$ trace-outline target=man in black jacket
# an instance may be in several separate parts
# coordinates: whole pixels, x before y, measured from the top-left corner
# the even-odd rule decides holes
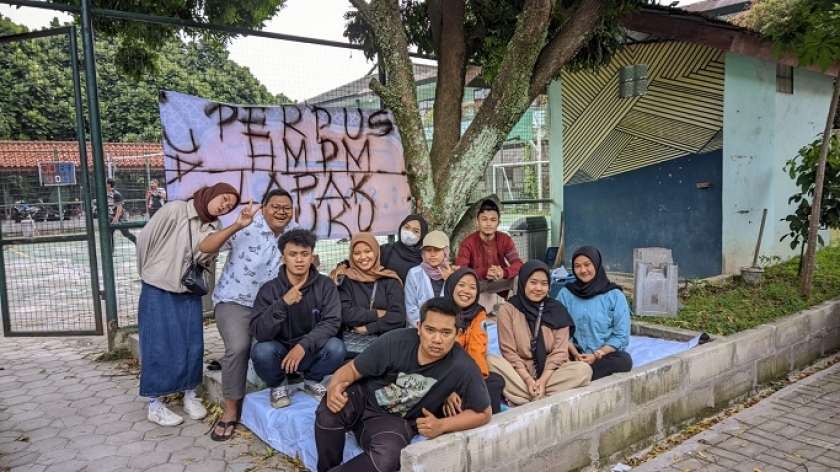
[[[251,332],[256,341],[251,350],[251,358],[257,375],[271,388],[270,399],[273,408],[281,408],[290,405],[287,375],[298,371],[303,374],[305,390],[320,402],[326,391],[321,381],[342,365],[346,352],[343,342],[335,337],[341,324],[341,310],[338,292],[332,280],[318,272],[312,263],[316,239],[308,230],[294,229],[283,233],[278,242],[283,264],[277,278],[266,283],[259,290],[252,309]]]

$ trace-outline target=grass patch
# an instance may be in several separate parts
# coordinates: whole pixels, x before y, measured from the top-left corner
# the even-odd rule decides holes
[[[722,285],[703,283],[691,284],[690,290],[683,290],[679,295],[684,306],[675,317],[648,317],[632,316],[636,320],[724,336],[755,327],[798,312],[837,296],[840,292],[840,246],[831,246],[818,251],[811,298],[805,299],[799,296],[799,279],[797,272],[799,257],[766,268],[760,285],[750,285],[742,281],[739,276],[733,277],[732,282]]]

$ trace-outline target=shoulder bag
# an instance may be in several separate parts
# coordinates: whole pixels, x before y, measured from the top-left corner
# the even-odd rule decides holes
[[[190,245],[189,249],[190,253],[190,264],[181,279],[182,285],[187,288],[190,293],[201,296],[206,295],[209,291],[203,275],[206,268],[195,261],[193,254],[193,243],[191,231],[191,225],[189,221],[187,221]]]

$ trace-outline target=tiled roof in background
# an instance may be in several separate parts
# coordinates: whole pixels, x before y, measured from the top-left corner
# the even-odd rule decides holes
[[[39,162],[58,160],[68,162],[74,162],[77,166],[80,165],[78,141],[0,141],[0,169],[17,168],[15,169],[27,168],[36,169]],[[116,165],[122,168],[145,168],[147,159],[150,167],[163,167],[163,149],[161,143],[103,143],[103,152],[106,163],[111,158]],[[92,152],[88,141],[87,146],[87,159],[92,171]]]

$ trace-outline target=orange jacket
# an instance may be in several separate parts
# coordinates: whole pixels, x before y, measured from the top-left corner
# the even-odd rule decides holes
[[[465,330],[458,337],[457,341],[473,359],[480,369],[484,378],[488,378],[489,374],[489,370],[486,358],[488,346],[488,337],[486,325],[486,313],[483,309],[476,316]]]

